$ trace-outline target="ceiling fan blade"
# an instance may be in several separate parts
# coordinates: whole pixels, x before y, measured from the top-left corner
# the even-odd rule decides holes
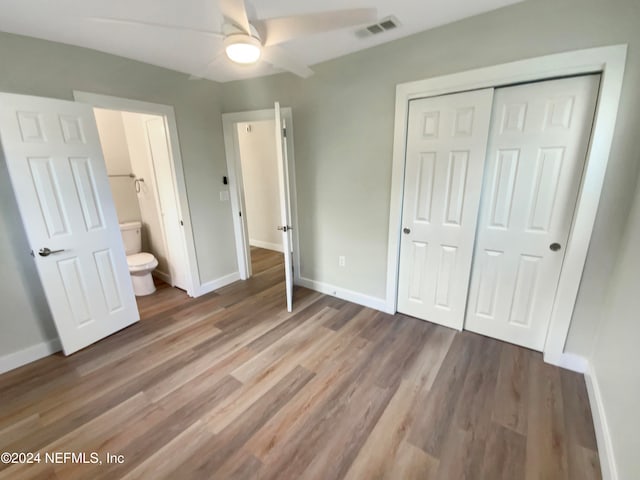
[[[244,0],[219,0],[220,9],[224,17],[229,20],[237,26],[244,30],[244,33],[251,34],[251,31],[245,6]]]
[[[253,22],[263,37],[264,45],[269,46],[279,44],[302,36],[334,30],[377,21],[377,10],[373,8],[361,8],[357,9],[346,9],[301,15],[258,20]]]
[[[223,38],[224,38],[224,33],[206,29],[201,29],[189,27],[152,22],[132,20],[104,17],[89,17],[90,20],[102,23],[120,24],[124,25],[143,26],[176,30],[187,31]]]
[[[269,46],[271,47],[264,48],[262,54],[262,59],[275,67],[283,69],[295,74],[296,75],[303,78],[308,78],[315,73],[306,65],[291,57],[285,50],[280,47],[274,46]]]

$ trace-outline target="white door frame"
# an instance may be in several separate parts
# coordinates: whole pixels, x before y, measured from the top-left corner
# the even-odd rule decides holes
[[[396,312],[400,238],[408,110],[409,100],[470,90],[502,86],[566,76],[600,72],[602,76],[596,113],[583,177],[552,312],[543,352],[545,362],[565,367],[563,351],[569,329],[596,215],[612,142],[624,72],[627,45],[615,45],[556,54],[513,62],[397,85],[396,92],[395,123],[389,222],[386,311],[390,313]]]
[[[197,266],[194,238],[186,189],[184,173],[174,109],[172,106],[147,102],[80,91],[73,91],[75,101],[86,103],[96,108],[133,112],[160,116],[164,118],[173,170],[174,182],[174,188],[178,198],[178,212],[183,222],[183,234],[187,266],[187,294],[192,297],[200,296],[202,289]]]
[[[239,213],[246,212],[240,155],[239,139],[237,133],[237,124],[275,119],[275,109],[269,109],[222,114],[224,137],[230,194],[234,226],[238,267],[241,279],[245,280],[251,276],[250,248],[247,221],[246,216]],[[282,118],[286,120],[287,130],[287,145],[289,172],[289,190],[290,196],[292,225],[294,283],[299,284],[300,262],[296,191],[292,111],[291,107],[284,107],[280,109]]]

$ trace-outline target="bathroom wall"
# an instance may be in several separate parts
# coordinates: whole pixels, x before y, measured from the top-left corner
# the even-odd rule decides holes
[[[132,171],[137,179],[145,179],[139,183],[139,190],[136,194],[143,226],[142,247],[143,251],[151,253],[158,259],[158,266],[154,272],[159,278],[170,283],[170,276],[165,243],[161,223],[161,216],[157,194],[157,188],[147,135],[144,122],[149,119],[156,118],[155,116],[128,112],[122,112],[121,114]]]
[[[237,125],[241,160],[244,189],[246,214],[250,240],[250,245],[283,252],[282,235],[276,228],[281,223],[275,135],[275,122],[271,120],[255,122],[241,123]]]
[[[112,110],[100,109],[94,109],[97,126],[108,174],[119,223],[141,221],[141,213],[139,208],[133,179],[124,175],[132,173],[131,165],[121,112]]]

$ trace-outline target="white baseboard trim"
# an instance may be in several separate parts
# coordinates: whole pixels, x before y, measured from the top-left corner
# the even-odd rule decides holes
[[[235,272],[230,274],[208,282],[204,283],[197,287],[194,293],[194,297],[198,297],[206,294],[228,285],[232,283],[241,279],[239,272]]]
[[[321,293],[337,297],[363,306],[382,311],[386,311],[386,300],[382,298],[373,297],[326,283],[313,280],[303,277],[297,277],[297,283],[302,286]]]
[[[284,250],[283,246],[275,243],[266,242],[258,240],[250,239],[249,242],[250,246],[254,246],[260,248],[276,251],[283,253],[285,251]]]
[[[594,425],[603,480],[619,480],[613,450],[613,446],[604,408],[600,387],[597,378],[596,373],[592,366],[587,361],[587,368],[585,374],[585,379]]]
[[[558,357],[557,361],[551,362],[546,358],[545,359],[546,363],[551,363],[555,365],[575,372],[584,374],[587,372],[589,363],[588,363],[587,359],[579,355],[565,352]]]
[[[19,351],[0,357],[0,374],[4,373],[27,364],[62,350],[60,341],[56,338],[31,346]]]

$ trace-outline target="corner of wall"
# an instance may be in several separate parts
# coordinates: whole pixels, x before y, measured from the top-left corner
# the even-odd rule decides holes
[[[603,480],[619,480],[616,466],[611,435],[606,417],[602,396],[595,367],[587,361],[587,367],[585,373],[585,381],[592,414]]]
[[[585,375],[589,367],[588,359],[580,355],[568,352],[564,352],[557,357],[549,355],[545,352],[544,361],[547,363]]]

